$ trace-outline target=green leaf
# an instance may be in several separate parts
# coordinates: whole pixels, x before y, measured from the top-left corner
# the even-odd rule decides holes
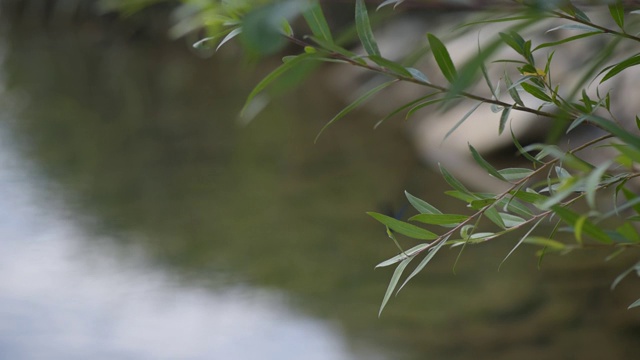
[[[526,206],[519,201],[512,197],[508,198],[504,198],[499,201],[499,205],[503,206],[503,211],[509,211],[521,216],[528,218],[534,216],[531,210]]]
[[[612,290],[614,290],[617,285],[627,276],[634,271],[638,271],[640,268],[640,262],[638,262],[622,273],[616,277],[616,279],[612,282],[611,289]]]
[[[509,118],[510,113],[513,107],[514,106],[508,106],[510,107],[505,107],[502,111],[502,112],[499,125],[499,135],[501,135]]]
[[[346,49],[334,43],[312,36],[309,38],[312,40],[322,48],[328,51],[340,54],[352,60],[357,62],[362,65],[366,65],[366,61],[361,57]]]
[[[412,195],[405,190],[405,195],[410,203],[416,210],[422,214],[441,214],[441,211],[431,205],[425,201]]]
[[[379,56],[374,55],[370,55],[369,58],[374,62],[379,65],[396,74],[408,77],[413,77],[411,73],[407,69],[401,65],[397,63]]]
[[[583,244],[582,231],[584,225],[587,220],[587,216],[585,215],[581,215],[576,221],[574,225],[573,226],[574,230],[574,234],[577,242],[582,245]]]
[[[407,71],[411,74],[412,78],[426,84],[429,84],[430,82],[426,75],[425,75],[420,71],[418,69],[412,68],[406,68]]]
[[[251,51],[260,55],[267,55],[272,54],[280,50],[286,44],[286,40],[282,35],[282,21],[296,16],[301,10],[300,4],[293,1],[274,3],[263,6],[251,11],[244,16],[242,23],[241,39],[246,48]]]
[[[504,22],[508,22],[522,20],[531,20],[532,17],[539,21],[543,18],[549,17],[544,13],[536,13],[535,14],[523,15],[493,19],[486,19],[478,21],[471,22],[463,24],[459,27],[464,27],[481,24],[493,23]]]
[[[470,198],[469,207],[470,207],[475,210],[479,210],[483,208],[488,205],[494,204],[497,200],[494,198],[485,199],[473,200],[473,198]]]
[[[394,264],[413,256],[427,248],[432,245],[429,243],[424,243],[414,246],[414,247],[399,254],[376,265],[375,268],[386,267]]]
[[[284,35],[291,37],[294,35],[293,29],[290,24],[286,19],[284,19],[282,20],[281,29]]]
[[[506,229],[508,227],[507,226],[504,222],[501,215],[500,214],[495,208],[490,208],[486,210],[485,209],[484,215],[491,221],[502,229]]]
[[[313,1],[311,5],[302,13],[306,21],[314,36],[329,42],[333,44],[333,38],[328,24],[323,13],[320,3],[317,1]]]
[[[364,48],[367,54],[381,56],[378,46],[373,35],[366,7],[364,0],[356,0],[355,11],[355,17],[356,27],[357,33]]]
[[[501,175],[497,170],[482,157],[472,145],[468,144],[469,150],[470,150],[475,161],[492,176],[500,180],[507,181],[509,181]]]
[[[367,214],[388,227],[392,230],[403,235],[407,236],[411,238],[425,240],[432,240],[437,238],[437,235],[429,231],[419,227],[396,219],[385,215],[373,212],[367,212]]]
[[[417,221],[423,223],[435,225],[456,225],[468,219],[468,216],[463,215],[451,214],[420,214],[409,218],[409,221]]]
[[[636,300],[635,302],[628,306],[628,310],[629,309],[640,306],[640,299]]]
[[[504,263],[515,251],[529,236],[537,227],[544,219],[545,218],[540,218],[542,219],[538,220],[516,244],[512,249],[505,257],[500,264],[498,268],[499,270],[501,267]]]
[[[451,84],[456,80],[457,74],[456,70],[448,51],[443,43],[435,36],[429,33],[427,36],[431,49],[437,64],[445,77]]]
[[[379,318],[397,284],[404,270],[409,263],[413,258],[413,256],[404,260],[398,265],[393,274],[385,294],[379,311]]]
[[[533,170],[524,168],[508,168],[506,169],[498,170],[498,171],[502,177],[508,181],[512,182],[513,181],[517,181],[523,179],[527,177],[533,173]]]
[[[505,70],[504,77],[505,83],[510,96],[514,101],[517,105],[524,106],[524,104],[519,95],[517,90],[514,86],[507,72]]]
[[[640,242],[640,235],[636,229],[631,223],[627,222],[626,222],[615,230],[628,241],[631,242],[635,243]]]
[[[235,37],[241,33],[242,29],[239,27],[234,29],[225,36],[225,38],[223,38],[216,48],[216,51],[218,51],[222,45],[223,45],[227,42]]]
[[[610,69],[600,81],[602,83],[611,78],[615,76],[626,69],[633,66],[640,65],[640,53],[630,57],[625,60],[618,63]]]
[[[397,80],[393,80],[382,84],[368,91],[364,94],[355,100],[336,115],[328,122],[327,122],[319,132],[314,141],[317,142],[322,133],[332,124],[342,118],[360,105],[374,95],[385,88],[398,81]]]
[[[444,180],[456,190],[460,191],[462,193],[469,195],[473,197],[472,193],[459,181],[451,174],[440,164],[438,164],[440,170],[443,176]]]
[[[615,149],[626,156],[634,162],[636,163],[640,163],[640,149],[634,148],[628,145],[622,144],[611,144]]]
[[[612,162],[608,161],[600,165],[589,174],[586,179],[585,183],[585,187],[586,199],[591,209],[595,209],[595,196],[597,188],[600,184],[600,180],[611,164]]]
[[[521,225],[526,221],[522,218],[518,216],[506,213],[498,213],[506,227],[509,228]]]
[[[609,5],[608,7],[611,15],[614,20],[619,27],[624,31],[624,8],[621,1],[617,0],[613,5]]]
[[[424,268],[431,260],[440,249],[446,242],[448,237],[441,240],[434,248],[430,249],[423,259],[410,275],[408,276],[400,287],[398,292],[415,276],[424,269]]]
[[[593,32],[584,33],[573,36],[560,40],[551,42],[543,43],[534,48],[534,52],[540,49],[554,46],[559,45],[577,40],[584,38],[593,36],[594,35],[602,34],[605,32],[599,31],[591,31]]]
[[[403,105],[397,108],[388,114],[374,125],[374,129],[376,129],[384,122],[390,118],[405,110],[410,108],[414,108],[415,106],[423,103],[430,98],[434,96],[439,94],[439,92],[435,92],[419,98]]]
[[[553,28],[546,31],[546,33],[552,32],[558,30],[575,30],[591,32],[597,32],[601,33],[603,32],[598,30],[598,29],[591,26],[586,25],[582,24],[566,24],[564,25],[558,26]]]
[[[552,186],[551,190],[555,190],[552,196],[547,199],[544,203],[537,205],[542,209],[546,210],[552,208],[558,204],[563,200],[573,194],[579,191],[584,189],[584,178],[569,177],[571,178],[564,179],[558,184]],[[547,188],[543,190],[550,190]]]
[[[447,98],[439,98],[435,99],[426,101],[423,101],[412,107],[407,113],[405,117],[405,119],[409,119],[414,113],[423,108],[437,103],[442,102],[447,100]]]
[[[604,118],[594,115],[589,115],[588,118],[589,121],[596,124],[603,129],[614,135],[628,145],[636,149],[640,150],[640,137],[633,134],[617,125],[613,122]]]
[[[477,197],[469,193],[462,192],[457,190],[452,190],[448,191],[445,191],[444,194],[460,200],[469,204],[476,203]]]
[[[528,237],[522,242],[535,245],[539,245],[556,250],[562,250],[566,247],[565,246],[564,244],[558,241],[542,237]]]
[[[312,59],[318,55],[312,54],[303,54],[294,57],[284,63],[274,70],[264,78],[256,85],[248,96],[246,101],[241,111],[241,115],[243,114],[255,96],[265,89],[267,86],[286,72],[306,60]]]
[[[537,193],[524,191],[512,191],[509,193],[519,199],[531,204],[539,204],[544,202],[547,201],[548,197]]]
[[[534,85],[532,85],[528,83],[521,83],[520,86],[527,92],[533,96],[537,98],[546,102],[552,102],[552,99],[540,88]]]
[[[588,219],[580,220],[581,216],[565,207],[559,205],[555,205],[550,208],[562,219],[562,220],[571,226],[575,227],[579,220],[583,223],[577,225],[580,225],[580,230],[586,234],[599,241],[605,243],[612,243],[611,238],[599,227],[594,224]]]
[[[442,141],[444,142],[452,133],[456,131],[458,127],[464,123],[483,103],[484,102],[479,102],[471,108],[450,130],[446,133]],[[443,99],[441,100],[447,100],[445,99],[447,98]]]
[[[591,23],[591,21],[586,14],[569,2],[568,5],[563,8],[563,11],[577,19],[590,23]]]
[[[377,11],[386,6],[392,4],[394,4],[393,8],[395,9],[398,6],[406,0],[386,0],[380,4],[376,9],[376,11]]]
[[[506,33],[500,31],[499,35],[502,40],[519,54],[524,56],[524,46],[525,42],[523,38],[518,34],[514,32]]]

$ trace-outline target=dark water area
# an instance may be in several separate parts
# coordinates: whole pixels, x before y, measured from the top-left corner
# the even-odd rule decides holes
[[[630,257],[612,265],[603,261],[607,253],[572,254],[565,257],[547,257],[540,271],[532,248],[520,248],[498,272],[497,266],[518,238],[466,249],[453,275],[452,268],[459,249],[441,251],[425,271],[389,303],[380,320],[376,315],[392,269],[374,269],[374,265],[398,252],[380,225],[365,215],[365,211],[398,212],[405,206],[404,189],[449,209],[465,210],[441,193],[447,189],[439,177],[419,163],[399,121],[373,132],[375,119],[360,111],[330,128],[316,145],[312,141],[322,125],[344,105],[330,95],[319,74],[303,87],[278,97],[255,119],[243,126],[236,116],[253,84],[275,64],[249,65],[232,45],[210,58],[200,58],[183,43],[123,30],[121,25],[97,22],[43,28],[23,21],[3,26],[0,43],[2,57],[0,115],[0,272],[0,358],[17,359],[535,359],[631,359],[640,351],[640,312],[625,310],[640,294],[638,280],[626,280],[613,293],[608,289],[614,277],[634,260]],[[413,247],[411,240],[401,239],[403,246]]]

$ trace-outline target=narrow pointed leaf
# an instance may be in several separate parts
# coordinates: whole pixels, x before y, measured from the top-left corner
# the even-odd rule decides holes
[[[385,294],[378,314],[380,318],[380,316],[389,299],[395,288],[404,270],[409,263],[413,258],[413,256],[402,261],[396,268],[393,274]]]
[[[408,77],[412,77],[412,75],[406,68],[401,65],[397,63],[379,56],[373,55],[368,56],[372,61],[386,69],[391,71],[396,74]]]
[[[303,13],[304,18],[312,32],[315,37],[322,39],[331,43],[333,43],[333,40],[329,26],[326,20],[321,7],[320,3],[318,1],[314,1]]]
[[[457,73],[455,67],[447,50],[445,46],[438,38],[431,34],[427,34],[428,40],[433,54],[437,64],[445,77],[449,82],[453,83],[457,77]]]
[[[447,98],[436,98],[438,99],[429,100],[421,102],[411,108],[407,113],[405,117],[405,119],[409,119],[413,114],[419,110],[428,106],[442,102],[447,100]]]
[[[540,49],[554,46],[559,45],[577,40],[584,38],[589,37],[600,34],[603,34],[603,32],[598,30],[599,31],[595,31],[584,33],[566,38],[564,39],[552,42],[543,43],[534,48],[534,52]]]
[[[610,237],[599,227],[594,224],[588,219],[585,218],[584,220],[581,220],[580,228],[584,233],[601,242],[606,243],[611,243],[612,241]],[[580,215],[566,208],[559,205],[554,205],[551,209],[565,222],[574,228],[579,219],[580,221]]]
[[[440,164],[439,163],[439,168],[446,182],[450,185],[455,189],[465,194],[470,195],[472,194],[466,187],[451,174]]]
[[[488,208],[484,213],[485,216],[495,224],[501,228],[502,229],[506,229],[507,227],[502,218],[499,212],[494,208]]]
[[[288,61],[285,62],[266,76],[256,85],[248,96],[246,101],[241,111],[241,115],[242,115],[255,96],[265,89],[266,87],[289,70],[303,62],[310,59],[318,55],[312,54],[303,54],[292,58]]]
[[[364,48],[367,54],[381,56],[378,46],[373,35],[366,7],[364,0],[356,0],[355,11],[355,17],[356,27],[357,33]]]
[[[627,276],[634,271],[637,271],[640,267],[640,262],[638,262],[622,273],[618,275],[611,285],[611,290],[614,290],[617,285]]]
[[[454,132],[458,129],[458,127],[462,125],[473,113],[483,104],[483,102],[479,102],[471,108],[451,129],[446,133],[443,139],[443,142]]]
[[[322,133],[332,124],[342,118],[360,105],[374,95],[385,88],[396,82],[398,80],[393,80],[382,84],[368,91],[357,99],[355,100],[336,115],[330,121],[325,124],[316,137],[314,142],[317,142]]]
[[[602,32],[597,29],[593,27],[587,25],[579,24],[566,24],[564,25],[558,26],[548,30],[545,32],[547,33],[559,30],[577,30],[591,32]]]
[[[469,150],[471,151],[473,159],[484,169],[492,176],[496,178],[505,181],[509,181],[501,175],[497,170],[482,157],[472,145],[468,144]]]
[[[543,217],[542,219],[538,220],[516,244],[512,250],[507,254],[500,264],[498,268],[499,270],[501,267],[504,263],[515,251],[529,236],[544,219]]]
[[[534,85],[532,85],[528,83],[521,83],[520,86],[527,92],[537,98],[544,101],[548,102],[552,102],[552,99],[540,88]]]
[[[406,68],[406,70],[410,73],[413,78],[417,80],[427,84],[430,83],[429,80],[426,75],[417,69],[408,67],[410,68]]]
[[[419,252],[423,251],[423,250],[432,245],[429,243],[424,243],[414,246],[414,247],[399,254],[376,265],[375,268],[384,267],[392,265],[413,256]]]
[[[331,52],[337,53],[342,55],[363,65],[367,64],[366,63],[363,58],[348,50],[336,44],[326,40],[313,36],[309,37],[322,48]]]
[[[539,245],[556,250],[561,250],[565,248],[566,246],[562,243],[558,241],[546,238],[540,237],[528,237],[522,242],[535,245]]]
[[[629,309],[640,306],[640,299],[636,300],[635,302],[628,306],[628,310]]]
[[[519,55],[524,55],[524,45],[525,41],[521,36],[514,32],[508,33],[500,32],[499,35],[502,40],[510,47],[516,51]]]
[[[414,225],[407,223],[385,215],[373,212],[368,212],[366,213],[388,227],[392,230],[403,235],[407,236],[411,238],[425,240],[432,240],[437,238],[438,236],[432,232]]]
[[[508,168],[506,169],[498,170],[498,171],[502,177],[508,181],[517,181],[522,179],[525,178],[533,173],[533,170],[524,168]]]
[[[424,268],[431,260],[440,249],[446,242],[448,237],[441,240],[434,248],[430,249],[423,259],[413,271],[405,280],[398,290],[398,292],[415,276],[424,269]]]
[[[395,9],[395,8],[403,2],[405,1],[403,0],[386,0],[380,4],[376,9],[376,11],[377,11],[384,7],[389,5],[394,4],[393,8]]]
[[[506,213],[499,213],[500,216],[504,223],[507,228],[509,228],[523,224],[526,220],[518,216]]]
[[[427,224],[438,225],[456,225],[468,219],[468,216],[464,215],[450,214],[420,214],[409,218],[409,221],[416,221]]]
[[[517,105],[524,106],[524,104],[520,97],[518,92],[516,88],[514,87],[512,82],[508,74],[505,72],[504,76],[505,84],[507,87],[508,92],[510,96],[514,101]]]
[[[621,1],[616,1],[613,5],[609,5],[608,7],[611,15],[614,20],[619,27],[623,30],[624,30],[624,8]]]
[[[501,135],[504,130],[504,129],[509,118],[510,113],[513,106],[508,106],[510,107],[505,107],[502,111],[502,112],[499,125],[499,135]]]
[[[626,69],[633,66],[640,65],[640,54],[637,54],[625,60],[620,62],[611,68],[600,81],[600,84],[615,76]]]
[[[227,42],[235,37],[241,33],[242,29],[243,28],[239,27],[234,29],[225,36],[225,38],[223,38],[216,48],[216,51],[218,51],[222,45],[223,45]]]
[[[418,104],[420,104],[432,97],[440,93],[436,92],[419,98],[403,105],[397,108],[388,114],[374,125],[374,129],[378,128],[382,123],[401,112],[408,109],[412,108]]]
[[[612,162],[605,162],[592,171],[587,177],[585,182],[585,186],[586,198],[587,202],[592,209],[595,209],[595,199],[596,191],[602,177],[607,170],[611,163]]]
[[[598,125],[598,126],[616,136],[625,143],[630,146],[636,149],[640,150],[640,137],[639,137],[617,125],[613,122],[604,118],[594,115],[589,115],[588,120]]]
[[[431,205],[425,201],[412,195],[405,190],[405,195],[412,206],[418,211],[423,214],[441,214],[441,211]]]

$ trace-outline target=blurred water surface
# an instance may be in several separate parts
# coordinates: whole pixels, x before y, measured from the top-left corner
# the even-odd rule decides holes
[[[540,272],[530,248],[516,253],[498,274],[496,268],[515,241],[474,248],[464,253],[454,276],[451,269],[458,250],[441,252],[425,273],[391,301],[380,320],[376,313],[392,269],[374,270],[374,265],[397,252],[378,224],[364,215],[364,211],[397,212],[404,207],[403,190],[427,197],[447,210],[465,211],[441,194],[445,188],[440,178],[418,164],[398,122],[372,132],[375,120],[360,112],[333,127],[314,145],[313,140],[319,128],[341,108],[316,77],[300,91],[286,94],[245,127],[238,124],[236,115],[251,87],[269,67],[245,66],[233,46],[209,59],[201,59],[180,42],[171,42],[95,21],[76,25],[44,27],[17,21],[2,32],[2,86],[0,142],[0,354],[7,359],[449,359],[630,358],[640,350],[640,321],[638,312],[624,310],[637,296],[637,284],[629,281],[613,293],[607,287],[626,262],[611,266],[601,260],[607,254],[583,254],[565,258],[549,258]]]

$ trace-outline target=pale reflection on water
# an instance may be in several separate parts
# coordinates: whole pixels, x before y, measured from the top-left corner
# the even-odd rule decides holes
[[[0,142],[0,274],[0,354],[6,359],[298,359],[302,353],[305,359],[334,359],[381,358],[369,350],[367,356],[347,346],[338,325],[304,316],[291,307],[286,297],[276,292],[238,286],[214,290],[182,286],[179,280],[164,272],[147,267],[143,258],[129,248],[127,257],[110,246],[87,245],[86,234],[74,224],[70,213],[66,212],[56,200],[46,201],[31,181],[23,164],[8,147],[6,136]]]

